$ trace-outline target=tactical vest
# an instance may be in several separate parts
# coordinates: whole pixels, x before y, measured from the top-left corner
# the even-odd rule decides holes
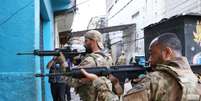
[[[197,90],[198,90],[198,79],[196,75],[194,74],[190,68],[190,67],[183,69],[178,68],[166,65],[161,64],[156,67],[160,67],[161,68],[156,68],[157,71],[164,71],[169,74],[176,78],[176,79],[181,86],[182,88],[182,96],[181,101],[200,101],[200,95]]]
[[[97,93],[95,90],[96,89],[92,86],[92,82],[88,82],[88,84],[86,84],[77,88],[76,87],[76,92],[79,93],[79,94],[81,98],[81,100],[86,101],[94,101],[98,98],[96,98],[98,94]],[[107,56],[103,53],[99,52],[94,52],[96,53],[92,53],[85,56],[86,58],[88,57],[92,57],[95,63],[95,66],[110,66],[107,60]]]
[[[94,53],[88,55],[88,56],[93,58],[96,65],[97,66],[110,66],[114,63],[109,63],[113,60],[110,60],[110,57],[101,52],[96,52]],[[99,59],[100,57],[98,55],[102,56],[105,60],[100,60],[103,61],[107,64],[101,64],[99,63]]]

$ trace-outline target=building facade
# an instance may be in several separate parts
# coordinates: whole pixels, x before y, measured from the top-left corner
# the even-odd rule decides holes
[[[65,11],[71,8],[74,4],[73,5],[74,0],[1,0],[0,13],[0,53],[1,57],[0,70],[0,101],[51,101],[52,97],[51,96],[48,82],[46,77],[42,79],[40,78],[36,78],[32,75],[35,73],[46,73],[49,71],[45,67],[50,58],[46,57],[44,58],[36,56],[19,56],[15,54],[19,52],[30,51],[37,49],[42,49],[49,50],[54,48],[54,13],[60,11]]]
[[[188,13],[192,12],[197,13],[201,13],[201,1],[199,0],[181,0],[177,1],[173,0],[106,0],[106,14],[108,26],[122,25],[135,23],[136,24],[136,28],[133,34],[134,34],[132,38],[133,38],[131,46],[132,47],[134,48],[133,56],[138,55],[144,55],[144,28],[149,25],[153,23],[159,22],[161,19],[165,18],[169,18],[175,15],[183,13]]]

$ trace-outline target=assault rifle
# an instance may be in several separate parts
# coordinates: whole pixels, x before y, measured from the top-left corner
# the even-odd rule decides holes
[[[122,84],[123,83],[124,83],[126,79],[131,79],[136,78],[140,75],[142,74],[146,74],[148,72],[152,70],[148,67],[146,67],[138,65],[122,65],[120,66],[103,67],[98,67],[84,68],[87,72],[97,74],[95,75],[102,76],[109,76],[107,75],[111,74],[118,78]],[[46,77],[53,76],[69,76],[75,78],[83,78],[86,76],[81,72],[80,68],[74,68],[68,71],[69,72],[59,73],[42,74],[35,74],[35,77],[44,77],[48,76]]]
[[[72,56],[81,55],[79,54],[84,55],[87,53],[85,52],[77,52],[76,50],[72,50],[63,48],[58,48],[54,50],[34,50],[31,52],[25,52],[17,53],[17,55],[30,55],[45,56],[59,56],[60,54],[61,51],[65,56]]]
[[[151,67],[138,65],[134,64],[136,65],[122,65],[118,66],[102,67],[98,67],[84,68],[87,72],[95,74],[99,76],[108,76],[110,74],[114,75],[116,77],[120,80],[120,83],[124,83],[126,79],[128,79],[130,80],[134,78],[138,78],[140,74],[147,74],[145,73],[150,72],[152,71]],[[86,76],[81,72],[80,68],[74,68],[64,73],[58,73],[42,74],[35,74],[35,77],[44,77],[48,76],[46,77],[53,76],[69,76],[75,78],[83,78]],[[201,65],[191,65],[191,67],[194,73],[199,74],[201,74]]]

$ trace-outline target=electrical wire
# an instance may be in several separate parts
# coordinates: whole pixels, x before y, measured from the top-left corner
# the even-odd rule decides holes
[[[122,11],[134,0],[130,0],[127,4],[122,7],[122,8],[109,18],[106,20],[109,21],[110,20]]]
[[[14,13],[7,17],[7,19],[6,19],[0,23],[0,27],[1,26],[7,22],[11,19],[17,14],[21,11],[25,9],[27,7],[32,4],[33,1],[32,1],[30,2],[29,2],[25,5],[14,12]]]
[[[84,4],[90,1],[91,0],[86,0],[76,5],[77,6]]]

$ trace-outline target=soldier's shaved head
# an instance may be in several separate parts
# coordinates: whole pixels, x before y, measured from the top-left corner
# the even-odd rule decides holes
[[[182,48],[181,43],[177,36],[175,35],[177,34],[171,33],[164,33],[159,36],[155,38],[154,39],[151,43],[149,49],[149,55],[150,53],[149,59],[149,63],[154,66],[154,65],[163,63],[167,61],[173,59],[171,58],[180,57],[182,54]]]
[[[160,48],[168,47],[175,51],[176,52],[180,54],[182,53],[182,47],[181,43],[179,39],[176,35],[175,33],[165,33],[163,34],[162,34],[157,37],[151,42],[150,47],[154,45],[159,45],[162,47]]]

